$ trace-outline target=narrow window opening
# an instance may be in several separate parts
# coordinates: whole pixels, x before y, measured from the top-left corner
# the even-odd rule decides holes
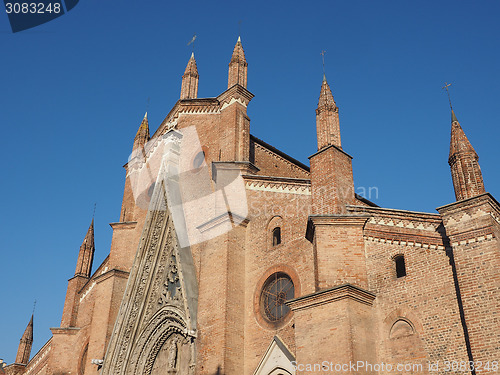
[[[403,255],[400,255],[394,258],[396,269],[396,277],[399,278],[406,276],[406,271],[405,260]]]
[[[273,232],[273,246],[277,246],[277,245],[281,244],[281,229],[280,227],[276,227],[275,229],[274,227],[272,234]]]

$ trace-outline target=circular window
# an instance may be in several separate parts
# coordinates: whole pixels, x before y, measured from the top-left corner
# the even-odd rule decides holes
[[[291,310],[285,303],[286,301],[294,298],[294,285],[290,277],[283,273],[275,273],[267,279],[264,285],[261,296],[261,305],[266,319],[273,323],[279,322],[285,318]]]

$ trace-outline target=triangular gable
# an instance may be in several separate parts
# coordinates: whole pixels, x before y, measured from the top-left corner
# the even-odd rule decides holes
[[[253,375],[295,375],[296,371],[292,362],[296,360],[293,355],[282,341],[275,335]]]
[[[107,351],[102,370],[102,375],[124,375],[139,374],[143,375],[170,374],[194,374],[195,366],[195,354],[197,303],[198,295],[196,277],[190,246],[181,247],[178,235],[185,230],[174,225],[174,217],[180,213],[171,211],[166,201],[179,194],[178,180],[167,176],[167,171],[173,172],[178,166],[179,142],[181,135],[174,130],[163,136],[166,144],[165,163],[159,172],[137,252]]]

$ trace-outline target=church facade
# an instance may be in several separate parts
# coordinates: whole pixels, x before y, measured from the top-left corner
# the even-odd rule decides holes
[[[30,358],[34,321],[29,322],[20,344],[16,361],[3,369],[7,375],[121,374],[244,375],[313,374],[333,373],[368,374],[500,373],[500,204],[485,190],[477,155],[452,110],[449,162],[457,201],[438,208],[436,214],[382,208],[355,194],[351,157],[341,146],[339,111],[325,76],[322,83],[316,117],[318,147],[307,166],[250,134],[250,120],[246,110],[253,96],[247,88],[247,61],[239,38],[229,62],[228,89],[215,98],[197,98],[199,76],[193,54],[182,77],[180,98],[151,137],[146,113],[134,140],[132,155],[125,166],[126,174],[120,221],[112,223],[113,235],[109,256],[91,274],[94,251],[94,222],[90,226],[78,253],[75,275],[69,280],[60,327],[51,328],[52,338]]]

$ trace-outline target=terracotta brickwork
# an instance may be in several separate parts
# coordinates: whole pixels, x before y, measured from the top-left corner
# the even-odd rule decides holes
[[[33,325],[31,321],[21,340],[17,362],[4,368],[7,375],[98,375],[102,368],[90,360],[104,360],[104,374],[128,374],[140,364],[144,374],[156,374],[160,363],[168,373],[187,375],[251,375],[267,368],[266,375],[285,370],[276,363],[283,361],[297,365],[294,374],[348,373],[353,374],[445,374],[445,362],[500,361],[500,243],[500,204],[485,191],[477,156],[453,113],[449,164],[458,201],[439,208],[436,214],[382,208],[354,194],[352,158],[341,146],[339,111],[325,77],[322,83],[316,115],[318,150],[311,150],[310,168],[250,134],[249,104],[254,95],[248,90],[248,64],[239,38],[228,65],[228,89],[214,98],[196,98],[200,78],[193,54],[182,77],[180,98],[151,137],[146,113],[131,145],[132,153],[125,167],[125,179],[121,214],[114,224],[110,255],[91,275],[94,248],[92,223],[79,250],[75,249],[76,273],[69,279],[61,326],[52,328],[52,338],[30,359]],[[181,189],[184,225],[203,239],[180,248],[181,227],[155,208],[162,190],[154,176],[137,187],[138,175],[154,164],[155,151],[165,138],[177,145],[190,134],[196,134],[180,157],[172,147],[166,155],[167,167],[182,170],[168,181]],[[166,311],[177,316],[175,338],[172,324],[154,320]],[[234,180],[242,184],[236,200],[225,190]],[[383,371],[373,367],[382,364],[411,366]],[[185,298],[177,300],[173,311],[173,289]],[[353,369],[349,364],[360,362],[364,366]],[[190,259],[172,261],[183,254]],[[489,373],[499,373],[491,363]],[[131,351],[120,355],[122,347]],[[170,336],[158,333],[163,328]]]

